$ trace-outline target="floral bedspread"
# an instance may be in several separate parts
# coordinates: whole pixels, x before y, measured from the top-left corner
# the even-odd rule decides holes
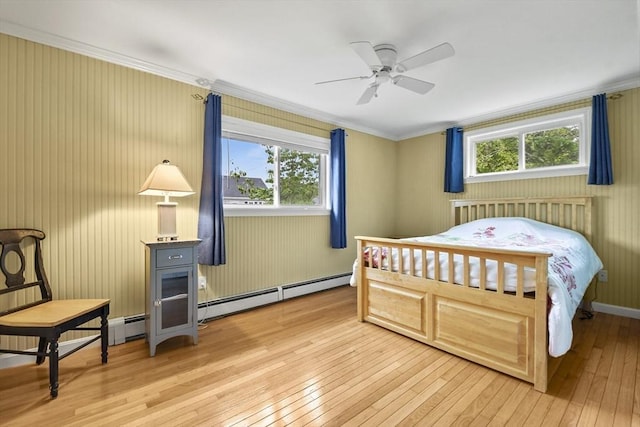
[[[411,241],[492,248],[552,253],[548,260],[549,292],[550,307],[549,314],[549,355],[556,357],[561,355],[570,349],[572,339],[571,320],[592,278],[602,267],[602,262],[584,237],[576,232],[555,226],[524,218],[489,218],[475,221],[454,227],[438,235],[405,239]],[[365,250],[364,261],[367,266],[371,260],[375,267],[382,261],[382,268],[388,269],[391,261],[391,271],[399,271],[398,251],[393,250],[390,258],[387,249],[383,247],[381,255],[376,247],[373,251]],[[505,265],[505,291],[515,291],[514,287],[508,283],[515,283],[517,272],[513,266]],[[487,288],[495,289],[497,277],[497,267],[487,263]],[[439,261],[441,274],[440,280],[448,281],[448,254],[441,254]],[[533,271],[526,269],[524,291],[529,292],[535,290],[535,276]],[[461,257],[454,259],[455,271],[454,283],[462,283],[463,271]],[[479,286],[480,278],[479,265],[471,265],[471,286]],[[433,255],[427,255],[427,277],[434,278],[434,264]],[[422,256],[417,252],[414,262],[417,276],[422,274]],[[407,274],[410,262],[408,251],[404,251],[402,258],[402,271]],[[354,274],[352,285],[356,283]],[[357,264],[353,265],[356,272]]]

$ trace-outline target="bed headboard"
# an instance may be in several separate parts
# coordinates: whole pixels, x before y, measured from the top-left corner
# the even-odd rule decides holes
[[[592,236],[592,219],[591,215],[592,197],[588,196],[570,196],[566,197],[516,198],[492,199],[465,199],[451,200],[452,225],[457,225],[477,219],[497,217],[524,217],[559,226],[580,232],[590,241]]]

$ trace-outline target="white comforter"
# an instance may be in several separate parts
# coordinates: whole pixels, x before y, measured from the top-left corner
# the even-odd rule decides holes
[[[548,316],[549,342],[549,354],[555,358],[569,351],[573,337],[571,323],[574,314],[592,278],[602,267],[602,262],[584,237],[579,233],[559,227],[524,218],[487,218],[456,226],[441,234],[404,240],[455,245],[497,248],[552,253],[548,263],[549,287],[548,292],[551,304]],[[505,265],[505,291],[515,291],[516,271],[513,265]],[[487,288],[496,289],[497,267],[494,262],[487,264]],[[455,268],[454,282],[462,284],[463,270],[461,255],[454,259]],[[532,270],[525,269],[525,292],[533,291],[535,287],[535,278]],[[448,254],[441,254],[440,261],[441,280],[448,281]],[[475,263],[471,265],[471,286],[478,286],[480,281],[480,269],[476,258]],[[427,254],[427,277],[434,279],[434,261],[432,252]],[[422,275],[422,256],[417,250],[414,256],[416,275]],[[402,273],[409,274],[409,250],[403,252]],[[394,250],[391,257],[391,271],[398,271],[398,252]],[[386,249],[383,249],[383,268],[388,268]],[[355,285],[357,265],[356,261],[350,284]],[[374,252],[374,260],[378,257]],[[471,257],[470,264],[475,260]]]

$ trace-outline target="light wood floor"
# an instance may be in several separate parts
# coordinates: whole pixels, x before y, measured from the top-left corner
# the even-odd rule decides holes
[[[638,353],[640,321],[598,313],[592,320],[575,320],[575,348],[565,357],[546,394],[534,391],[531,385],[444,353],[370,324],[356,322],[355,288],[343,287],[211,321],[200,332],[198,346],[191,346],[188,338],[176,338],[159,345],[156,357],[150,358],[143,339],[110,348],[108,365],[100,365],[99,348],[86,348],[61,362],[59,398],[50,402],[48,390],[48,367],[32,365],[0,370],[0,424],[14,426],[59,425],[71,426],[104,425],[207,425],[379,426],[402,425],[579,425],[626,426],[640,423],[640,374]]]

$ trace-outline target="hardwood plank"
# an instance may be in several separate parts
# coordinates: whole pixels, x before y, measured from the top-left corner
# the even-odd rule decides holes
[[[609,370],[603,396],[595,424],[597,426],[609,426],[613,425],[615,415],[616,407],[618,403],[624,365],[626,354],[627,340],[623,338],[628,336],[628,322],[630,318],[621,319],[621,326],[617,335],[612,337],[608,345],[614,348],[612,356],[611,368]]]
[[[347,407],[339,414],[331,418],[331,423],[343,426],[352,426],[359,425],[365,422],[371,423],[371,417],[385,412],[392,413],[400,406],[413,397],[415,393],[411,390],[411,385],[420,379],[427,376],[436,377],[435,371],[443,372],[458,362],[457,358],[436,351],[432,358],[425,359],[417,357],[420,362],[412,369],[400,377],[396,376],[393,380],[384,385],[379,387],[375,384],[359,393],[355,398],[343,403]]]
[[[409,415],[400,420],[392,420],[402,426],[407,426],[419,424],[432,424],[437,420],[456,402],[458,398],[471,384],[475,384],[489,370],[481,369],[480,366],[467,362],[460,364],[465,368],[454,373],[453,369],[442,375],[441,379],[447,381],[445,385],[441,388],[432,396],[430,396],[424,401]]]
[[[548,391],[554,398],[543,420],[543,425],[560,425],[569,404],[572,395],[577,385],[579,378],[579,373],[584,367],[584,359],[580,358],[575,352],[571,351],[565,357],[554,378],[552,385]]]
[[[514,392],[510,395],[491,421],[487,426],[504,426],[519,407],[525,396],[530,391],[534,388],[523,383],[519,383]]]
[[[441,388],[447,382],[441,378],[444,373],[448,372],[461,362],[459,360],[450,356],[440,360],[446,363],[431,366],[407,381],[381,399],[373,403],[369,409],[361,413],[360,416],[349,421],[346,426],[367,424],[365,425],[382,425],[382,423],[390,418],[403,418],[408,415],[425,400]],[[423,383],[419,390],[415,390],[414,387],[417,382],[421,382],[426,378],[430,378],[430,383]]]
[[[542,421],[545,417],[551,405],[554,400],[553,396],[549,394],[542,394],[537,401],[536,404],[526,418],[525,422],[519,425],[526,426],[535,426],[542,425]]]
[[[370,359],[373,363],[365,365],[369,369],[358,369],[356,374],[345,382],[341,381],[337,387],[331,389],[312,402],[284,417],[273,425],[291,425],[292,423],[303,425],[310,423],[323,425],[324,421],[324,414],[339,405],[342,399],[347,399],[355,393],[368,387],[371,382],[375,382],[391,373],[402,365],[404,359],[389,359],[389,355],[381,354],[378,358]]]
[[[602,349],[595,347],[596,339],[606,332],[606,328],[608,319],[606,314],[596,313],[591,322],[578,323],[574,321],[574,327],[579,333],[583,332],[582,339],[577,341],[574,348],[579,356],[584,358],[584,367],[581,372],[571,398],[563,416],[560,422],[561,425],[576,425],[580,417],[586,401],[588,393],[594,378],[596,369],[600,360],[602,353]]]
[[[542,394],[530,388],[516,409],[505,425],[508,426],[520,427],[524,425],[527,418],[531,414]]]
[[[469,424],[469,426],[475,427],[488,425],[505,402],[507,399],[521,382],[517,380],[503,376],[501,377],[505,383],[491,400],[487,404],[482,410]]]
[[[304,372],[300,374],[299,370],[293,370],[273,380],[270,394],[272,397],[259,399],[245,400],[243,405],[233,409],[233,414],[229,413],[227,421],[230,424],[241,421],[250,423],[255,422],[270,415],[275,410],[280,410],[317,391],[320,386],[319,375],[322,374],[323,382],[329,382],[333,379],[338,379],[346,369],[350,354],[354,350],[348,347],[348,351],[339,351],[326,357],[324,361],[317,361],[310,375]],[[374,339],[365,346],[359,347],[362,352],[375,345]],[[357,365],[360,361],[353,358],[353,363]],[[293,394],[291,390],[297,390]],[[340,364],[340,359],[344,359]]]
[[[602,350],[602,356],[597,366],[593,380],[583,409],[578,422],[582,425],[594,425],[604,398],[607,379],[612,365],[614,352],[616,346],[611,341],[611,337],[617,336],[621,318],[619,317],[613,317],[613,321],[609,325],[605,333],[600,334],[594,345],[599,346]]]
[[[0,370],[0,425],[25,425],[53,424],[58,425],[191,425],[325,425],[329,426],[446,425],[498,426],[511,425],[638,425],[640,421],[640,321],[599,313],[591,320],[574,320],[574,346],[563,359],[545,395],[535,391],[531,385],[467,361],[373,325],[356,321],[355,288],[343,287],[210,321],[199,333],[199,345],[192,346],[189,339],[175,338],[160,344],[155,358],[148,357],[148,347],[142,339],[109,348],[109,363],[101,366],[98,347],[90,347],[60,362],[60,396],[50,401],[48,391],[48,366],[29,365]]]
[[[638,337],[640,334],[640,320],[636,319],[632,319],[630,323],[629,329],[627,350],[625,356],[619,395],[613,425],[631,425],[634,402],[634,391],[636,384],[636,368],[638,361],[638,348],[639,342]],[[624,340],[623,336],[619,337]]]
[[[322,414],[324,410],[327,410],[339,403],[342,398],[346,398],[364,384],[361,378],[366,377],[374,380],[374,382],[383,381],[387,373],[400,367],[407,357],[413,357],[411,353],[407,354],[402,351],[408,347],[399,344],[397,354],[404,354],[405,356],[398,358],[388,353],[383,353],[375,357],[370,357],[364,360],[368,352],[364,351],[351,365],[352,370],[347,370],[342,366],[338,366],[336,372],[330,377],[319,377],[317,386],[313,388],[313,393],[302,396],[279,412],[277,417],[269,416],[275,420],[275,425],[286,425],[303,418],[313,419]]]
[[[460,390],[462,394],[459,396],[449,396],[453,404],[441,417],[440,416],[434,425],[443,426],[449,426],[458,421],[466,408],[473,404],[485,390],[499,375],[497,372],[491,371],[487,371],[479,381],[470,388],[465,387]],[[434,413],[430,415],[436,417],[438,413]]]

